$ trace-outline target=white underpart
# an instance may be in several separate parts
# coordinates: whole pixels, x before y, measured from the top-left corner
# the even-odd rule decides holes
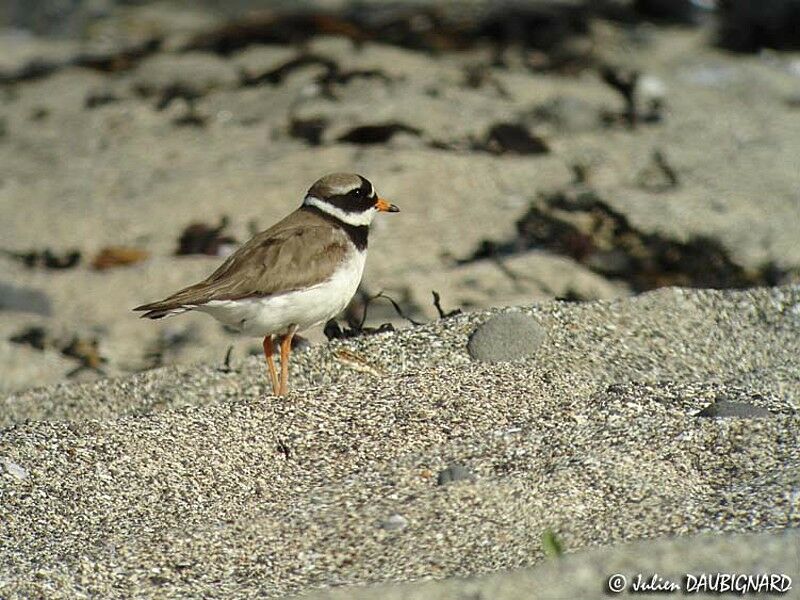
[[[313,206],[345,223],[355,226],[359,226],[370,225],[375,215],[378,211],[377,208],[371,207],[367,210],[362,212],[347,212],[331,204],[313,196],[306,196],[303,204],[307,206]]]
[[[367,251],[353,251],[341,264],[330,279],[305,289],[257,298],[211,301],[194,309],[210,315],[219,321],[247,335],[260,337],[284,333],[292,324],[296,324],[301,331],[325,322],[343,310],[353,297],[362,278]]]

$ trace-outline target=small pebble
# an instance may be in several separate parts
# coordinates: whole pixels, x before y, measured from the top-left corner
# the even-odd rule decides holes
[[[744,402],[737,402],[726,400],[718,400],[699,411],[696,416],[702,417],[721,418],[731,417],[744,418],[762,418],[772,416],[771,412],[765,408]]]
[[[408,520],[404,517],[398,514],[393,514],[381,523],[381,528],[388,531],[403,530],[408,524]]]
[[[475,478],[469,468],[462,465],[455,464],[447,467],[439,472],[437,480],[437,485],[445,485],[449,483],[467,480],[472,480]]]
[[[8,459],[2,458],[0,462],[8,473],[15,478],[19,480],[25,480],[28,476],[28,472],[24,468]]]
[[[545,338],[545,331],[536,320],[524,314],[516,312],[507,312],[491,318],[479,326],[472,335],[468,343],[468,352],[473,359],[489,362],[504,362],[524,359],[533,356]]]
[[[0,281],[0,311],[14,311],[31,313],[48,316],[52,313],[51,301],[44,291],[32,288],[18,286]]]

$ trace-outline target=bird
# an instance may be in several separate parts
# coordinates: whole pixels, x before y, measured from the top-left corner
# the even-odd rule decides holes
[[[269,228],[255,235],[232,254],[205,280],[182,289],[161,300],[135,307],[133,311],[143,312],[142,318],[159,319],[191,311],[206,313],[225,325],[244,335],[263,337],[263,348],[273,392],[277,396],[288,395],[288,366],[294,334],[326,322],[344,309],[355,294],[362,278],[367,253],[369,226],[379,212],[397,213],[399,208],[376,193],[372,183],[362,176],[354,173],[333,173],[321,177],[308,190],[300,207]],[[276,335],[280,341],[280,379],[276,369],[273,354]]]

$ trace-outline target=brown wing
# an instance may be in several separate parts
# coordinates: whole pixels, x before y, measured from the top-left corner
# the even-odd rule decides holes
[[[339,229],[305,218],[299,213],[294,213],[268,230],[256,235],[233,254],[210,276],[201,282],[183,289],[163,300],[134,308],[133,311],[150,311],[142,317],[159,318],[171,311],[187,306],[200,305],[212,300],[228,300],[254,296],[265,296],[307,287],[331,276],[348,251],[348,241],[345,233]]]

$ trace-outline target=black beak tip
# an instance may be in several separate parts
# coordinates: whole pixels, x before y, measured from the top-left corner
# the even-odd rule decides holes
[[[397,206],[393,204],[391,204],[388,210],[388,212],[395,213],[400,212],[400,208]]]

